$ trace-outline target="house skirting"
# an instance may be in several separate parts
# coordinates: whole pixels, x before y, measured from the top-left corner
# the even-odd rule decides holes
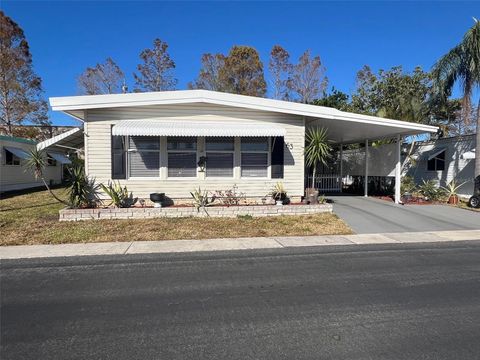
[[[59,221],[74,221],[111,219],[145,219],[167,217],[171,218],[186,217],[224,217],[233,218],[248,215],[255,217],[290,215],[307,215],[326,212],[332,213],[332,204],[302,205],[290,205],[278,206],[274,205],[248,206],[219,206],[207,207],[205,212],[202,208],[199,212],[193,207],[176,207],[154,208],[107,208],[85,209],[62,209],[59,213]]]

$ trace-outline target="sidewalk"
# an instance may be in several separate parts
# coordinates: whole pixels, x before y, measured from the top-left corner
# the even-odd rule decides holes
[[[404,233],[364,234],[336,236],[277,237],[235,238],[192,240],[175,240],[153,241],[94,243],[48,245],[29,245],[0,247],[0,259],[38,258],[53,257],[83,256],[100,255],[120,255],[152,253],[161,253],[238,250],[299,247],[334,245],[383,244],[461,241],[472,240],[480,240],[480,230],[466,230],[462,231],[412,232]]]

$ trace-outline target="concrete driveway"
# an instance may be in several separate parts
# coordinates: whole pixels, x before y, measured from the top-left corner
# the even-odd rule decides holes
[[[463,209],[456,208],[444,205],[397,205],[386,201],[373,198],[367,198],[360,196],[330,196],[327,198],[333,200],[333,211],[349,225],[358,234],[377,233],[408,232],[455,230],[467,230],[480,229],[480,213]]]

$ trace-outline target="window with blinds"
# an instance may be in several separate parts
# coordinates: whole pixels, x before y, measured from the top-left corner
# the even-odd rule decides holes
[[[160,138],[153,136],[130,136],[128,146],[129,144],[128,152],[129,174],[130,177],[160,177]]]
[[[197,177],[197,139],[194,137],[168,137],[167,140],[168,166],[168,177]]]
[[[234,137],[216,138],[206,138],[206,177],[233,177],[234,165]]]
[[[265,137],[253,137],[249,138],[241,138],[241,177],[268,177],[269,148],[269,139]]]

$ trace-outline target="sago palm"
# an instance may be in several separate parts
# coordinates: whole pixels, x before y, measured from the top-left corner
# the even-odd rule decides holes
[[[475,88],[480,88],[480,22],[474,18],[475,23],[465,34],[462,41],[441,58],[433,67],[432,72],[435,87],[439,94],[445,99],[451,94],[452,89],[456,83],[460,84],[462,89],[463,97],[462,105],[464,118],[470,115],[472,104],[472,98]],[[476,113],[476,147],[475,170],[475,194],[480,195],[480,99]]]
[[[321,128],[316,127],[314,128],[307,128],[305,135],[305,152],[304,150],[306,165],[312,169],[312,187],[315,187],[316,168],[318,163],[327,164],[327,159],[330,157],[332,148],[328,139],[327,133],[327,129]]]

